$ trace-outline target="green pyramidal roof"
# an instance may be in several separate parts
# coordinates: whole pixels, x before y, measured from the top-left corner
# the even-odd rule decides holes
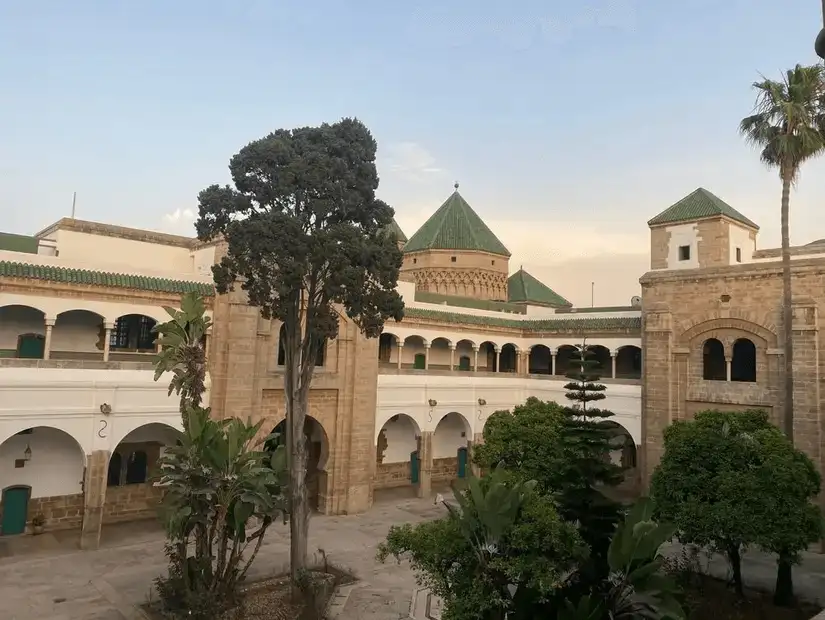
[[[753,228],[759,230],[757,225],[711,192],[700,187],[671,206],[648,222],[650,226],[688,221],[717,216],[725,216]]]
[[[408,241],[404,249],[405,252],[412,252],[435,249],[481,251],[509,257],[510,253],[502,243],[468,204],[456,190]]]
[[[391,222],[385,229],[387,233],[395,233],[397,240],[403,243],[409,241],[401,228],[394,218],[393,218]]]
[[[544,305],[555,307],[568,307],[573,305],[570,302],[558,294],[536,278],[525,271],[522,268],[508,278],[508,302]]]

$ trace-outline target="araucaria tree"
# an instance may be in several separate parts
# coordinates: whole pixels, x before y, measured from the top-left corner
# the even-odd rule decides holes
[[[761,150],[760,158],[766,164],[777,169],[782,183],[781,208],[781,239],[782,245],[784,373],[783,431],[793,441],[793,360],[791,270],[789,228],[790,187],[797,181],[801,164],[825,151],[825,70],[822,65],[804,66],[797,65],[777,81],[765,79],[752,85],[757,91],[757,98],[753,114],[741,120],[739,128],[744,138]]]
[[[284,329],[286,435],[290,470],[291,570],[294,579],[306,565],[309,512],[305,480],[307,456],[303,432],[317,350],[337,335],[342,314],[355,323],[367,337],[378,337],[386,319],[402,319],[403,303],[395,289],[402,258],[394,237],[385,233],[392,221],[393,209],[374,196],[379,182],[375,161],[377,144],[364,124],[352,118],[331,124],[277,131],[242,148],[229,162],[233,186],[213,185],[200,192],[197,231],[200,240],[225,239],[227,253],[213,269],[217,290],[225,294],[238,282],[264,318],[282,321]]]
[[[610,540],[620,517],[620,504],[604,495],[603,489],[621,484],[623,477],[623,469],[611,461],[612,441],[618,429],[610,420],[614,413],[588,405],[604,399],[606,387],[600,383],[599,364],[590,346],[583,342],[572,357],[565,376],[570,380],[565,386],[567,398],[575,403],[565,409],[561,432],[561,441],[564,457],[564,467],[560,475],[558,494],[561,514],[567,520],[579,522],[583,539],[590,545],[595,561],[605,568],[606,555]]]

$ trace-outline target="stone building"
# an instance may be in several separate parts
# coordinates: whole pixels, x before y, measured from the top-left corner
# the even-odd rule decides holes
[[[242,291],[215,297],[210,270],[222,249],[193,239],[65,218],[33,237],[0,234],[0,536],[26,532],[34,516],[43,515],[47,529],[80,528],[83,547],[95,547],[105,524],[154,516],[161,490],[151,479],[152,466],[165,447],[175,442],[180,428],[177,398],[166,396],[166,378],[154,383],[151,359],[157,347],[150,329],[191,289],[205,294],[214,323],[208,338],[209,402],[214,414],[262,420],[262,438],[284,421],[282,325],[262,319],[256,309],[246,305]],[[629,485],[635,485],[636,445],[641,442],[641,308],[579,308],[522,269],[509,273],[509,252],[456,190],[419,231],[408,239],[395,222],[391,228],[405,251],[399,291],[407,305],[403,322],[387,324],[381,338],[367,339],[344,317],[338,337],[319,350],[305,432],[309,448],[308,483],[314,507],[324,514],[363,513],[382,495],[428,494],[433,486],[467,475],[469,448],[480,439],[486,420],[495,410],[509,409],[531,396],[564,402],[564,375],[574,346],[586,338],[599,358],[608,388],[606,406],[616,412],[616,458],[630,468]]]
[[[779,249],[756,250],[757,225],[709,191],[700,188],[649,221],[651,245],[651,270],[642,277],[642,346],[644,353],[642,428],[643,477],[646,482],[662,456],[662,431],[674,420],[691,418],[697,411],[710,409],[733,410],[756,408],[767,411],[778,426],[783,404],[782,270]],[[792,249],[794,366],[794,441],[823,469],[822,399],[825,362],[825,348],[820,347],[823,318],[818,314],[825,283],[825,244],[822,240]]]

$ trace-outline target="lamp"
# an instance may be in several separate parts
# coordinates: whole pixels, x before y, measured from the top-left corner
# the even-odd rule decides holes
[[[29,444],[28,443],[24,451],[24,460],[27,461],[31,461],[32,451]]]
[[[100,405],[100,410],[103,415],[110,415],[112,411],[112,409],[111,405],[107,403],[104,403]]]
[[[481,398],[479,398],[478,401],[479,406],[485,406],[487,403],[485,399]]]
[[[428,402],[430,407],[434,407],[437,406],[438,402],[434,399],[429,399],[429,401]]]

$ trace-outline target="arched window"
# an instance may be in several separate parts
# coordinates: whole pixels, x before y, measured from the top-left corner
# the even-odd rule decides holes
[[[126,465],[126,479],[125,484],[137,484],[146,482],[148,470],[148,461],[146,453],[138,450],[131,453]]]
[[[110,337],[110,350],[132,350],[145,351],[154,350],[156,337],[152,330],[156,324],[156,320],[144,315],[133,314],[119,317],[116,321]]]
[[[282,324],[279,331],[277,365],[282,367],[285,363],[285,325]],[[318,366],[324,366],[326,349],[326,341],[322,341],[317,347],[315,365]]]
[[[121,482],[122,461],[122,457],[120,453],[116,452],[111,455],[108,467],[107,480],[107,486],[120,486]]]
[[[392,350],[395,338],[392,334],[382,333],[379,337],[379,362],[390,363]]]
[[[735,341],[733,347],[733,354],[731,366],[731,381],[756,382],[756,348],[753,342],[746,338],[742,338]]]
[[[708,380],[727,381],[727,371],[723,345],[718,339],[710,338],[704,342],[702,351],[703,359],[703,379]]]

